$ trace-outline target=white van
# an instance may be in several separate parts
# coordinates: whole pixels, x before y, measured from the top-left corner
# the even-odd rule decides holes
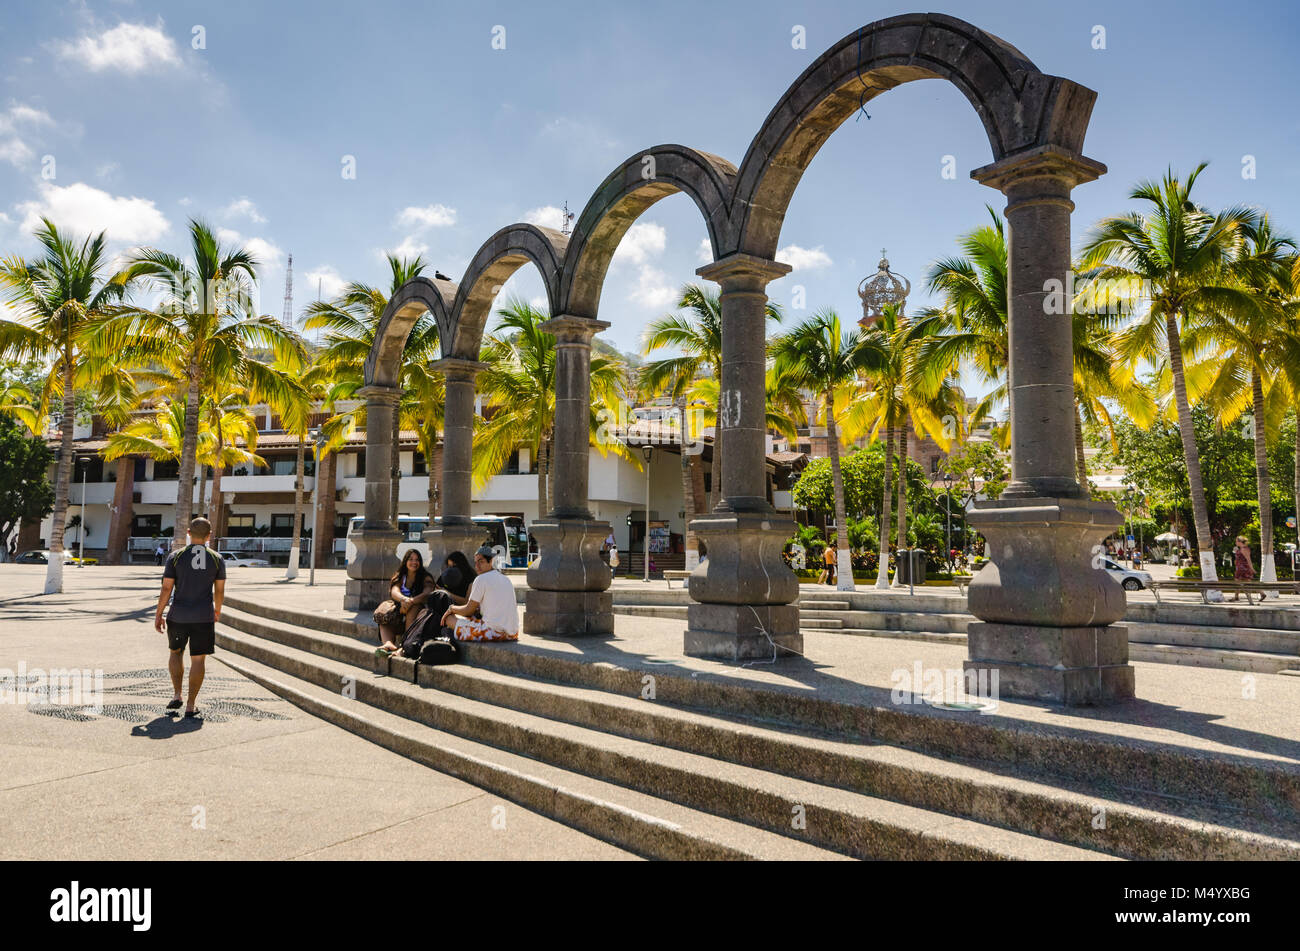
[[[398,529],[402,537],[396,548],[393,560],[394,568],[411,548],[419,551],[427,567],[430,556],[429,548],[422,535],[429,525],[428,518],[413,516],[398,516]],[[493,561],[494,567],[501,569],[511,564],[505,520],[498,516],[474,516],[472,521],[483,529],[483,542],[491,545],[496,553]],[[350,563],[356,553],[354,534],[358,532],[364,520],[363,516],[354,516],[349,522],[345,550],[345,564]],[[466,551],[466,555],[472,563],[473,551]],[[429,568],[435,577],[440,571]]]

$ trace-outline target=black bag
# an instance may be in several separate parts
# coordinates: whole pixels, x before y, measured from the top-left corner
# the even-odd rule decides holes
[[[445,592],[434,592],[427,601],[425,606],[409,624],[402,645],[402,655],[412,659],[420,657],[422,646],[428,638],[437,635],[425,634],[431,623],[436,631],[441,619],[450,605],[450,601]]]
[[[456,663],[459,659],[459,650],[454,640],[441,637],[434,637],[426,640],[420,649],[419,660],[420,665],[446,665]]]

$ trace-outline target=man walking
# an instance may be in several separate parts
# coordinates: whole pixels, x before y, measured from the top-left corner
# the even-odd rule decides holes
[[[168,668],[175,696],[167,705],[168,710],[180,709],[184,651],[188,642],[191,661],[188,698],[184,717],[198,717],[195,701],[204,678],[206,657],[215,651],[215,623],[219,620],[224,597],[225,565],[220,555],[206,544],[212,530],[207,518],[197,517],[189,525],[190,544],[167,557],[155,618],[156,631],[167,634],[170,653]],[[164,625],[164,610],[170,598],[172,604]]]
[[[475,553],[474,564],[477,575],[471,586],[466,604],[448,608],[440,623],[445,628],[454,626],[454,639],[464,641],[501,640],[517,640],[519,625],[517,603],[514,587],[509,578],[493,567],[494,550],[489,546],[483,546]]]

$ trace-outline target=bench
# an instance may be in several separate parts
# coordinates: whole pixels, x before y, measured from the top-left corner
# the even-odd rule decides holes
[[[673,580],[678,580],[682,581],[684,586],[686,581],[691,576],[692,572],[688,570],[664,570],[662,574],[669,588],[671,589]]]
[[[1258,593],[1261,605],[1268,592],[1273,591],[1300,594],[1300,582],[1290,581],[1270,582],[1225,580],[1221,581],[1209,581],[1190,579],[1168,581],[1153,581],[1147,585],[1159,603],[1161,590],[1185,591],[1196,591],[1200,593],[1203,603],[1209,603],[1208,592],[1214,590],[1239,594],[1246,593],[1248,605],[1253,603],[1252,596]]]

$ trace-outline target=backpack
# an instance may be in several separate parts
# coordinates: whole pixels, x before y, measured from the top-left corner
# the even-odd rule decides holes
[[[419,664],[432,666],[454,664],[459,660],[459,652],[455,641],[449,638],[439,637],[433,637],[425,641],[421,647],[419,657]]]

